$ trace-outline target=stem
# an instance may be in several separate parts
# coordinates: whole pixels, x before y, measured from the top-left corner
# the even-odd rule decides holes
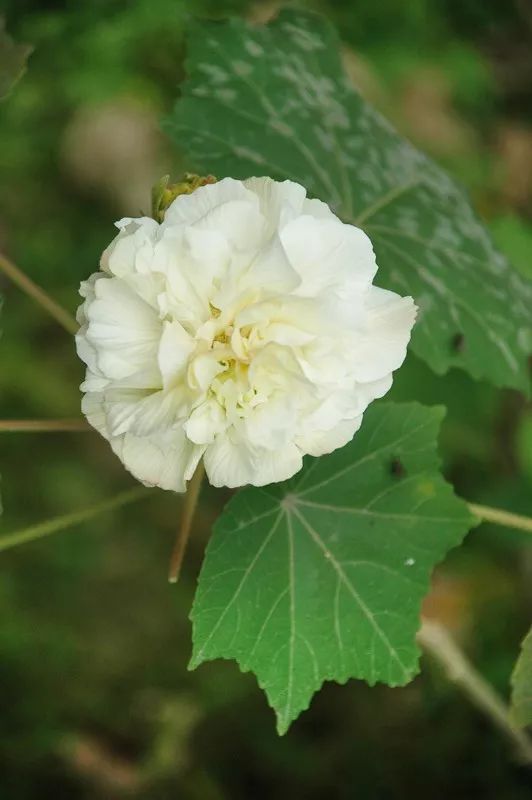
[[[185,497],[180,527],[175,542],[170,561],[168,579],[170,583],[176,583],[179,577],[180,572],[186,548],[189,538],[195,511],[198,501],[203,478],[205,472],[202,460],[198,465],[194,474],[189,483]]]
[[[471,512],[482,519],[482,520],[532,533],[532,518],[498,509],[486,506],[469,503],[468,506]]]
[[[0,252],[0,269],[16,285],[42,307],[61,325],[71,334],[75,334],[79,327],[74,317],[54,300],[40,287],[27,276],[12,262],[4,255]]]
[[[486,681],[453,640],[444,626],[433,620],[424,619],[417,638],[421,645],[444,669],[448,678],[458,686],[465,694],[515,746],[520,760],[527,764],[532,764],[532,739],[523,731],[513,725],[507,705],[491,685]]]
[[[38,420],[0,420],[0,432],[6,432],[10,433],[19,432],[39,433],[44,432],[88,432],[94,430],[83,418],[78,419]]]
[[[145,488],[136,487],[121,493],[110,499],[101,502],[90,507],[54,518],[0,537],[0,551],[6,550],[21,544],[38,539],[82,523],[100,514],[128,504],[148,496]]]

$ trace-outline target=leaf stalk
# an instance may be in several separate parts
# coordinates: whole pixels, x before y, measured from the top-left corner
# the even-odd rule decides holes
[[[68,312],[12,262],[4,254],[0,253],[0,269],[9,279],[38,304],[68,332],[73,335],[77,333],[79,327],[74,316]]]
[[[483,521],[489,522],[503,526],[513,528],[527,532],[532,534],[532,518],[499,509],[477,504],[468,503],[468,507],[472,513]]]
[[[532,740],[526,732],[516,727],[512,722],[508,706],[495,690],[476,669],[452,638],[445,627],[435,620],[425,618],[417,637],[419,643],[443,668],[449,680],[458,686],[473,704],[477,706],[507,738],[515,747],[519,761],[532,766]]]
[[[74,419],[40,420],[0,420],[0,433],[4,432],[11,433],[39,433],[62,432],[89,432],[95,430],[82,418]]]
[[[177,535],[170,560],[168,579],[170,583],[177,583],[191,531],[192,524],[200,493],[203,479],[205,471],[203,461],[200,461],[193,476],[190,481],[185,496],[180,528]]]
[[[0,552],[25,543],[36,540],[82,523],[100,514],[126,505],[146,497],[148,493],[144,487],[137,487],[123,492],[111,498],[84,509],[59,516],[43,522],[18,530],[0,537]]]

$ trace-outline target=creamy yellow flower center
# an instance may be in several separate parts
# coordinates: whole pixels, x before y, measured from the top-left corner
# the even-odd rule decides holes
[[[195,389],[199,388],[205,391],[207,400],[214,400],[228,417],[243,417],[254,407],[268,398],[251,384],[249,372],[253,354],[253,349],[259,342],[261,338],[255,325],[236,326],[234,319],[223,319],[222,311],[210,304],[211,318],[200,327],[196,334],[198,347],[190,362],[188,371],[189,385]]]

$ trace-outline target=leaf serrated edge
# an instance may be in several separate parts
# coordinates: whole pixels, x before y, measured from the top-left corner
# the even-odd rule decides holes
[[[415,401],[400,403],[386,401],[379,404],[380,409],[401,406],[406,409],[414,409],[427,417],[427,425],[432,424],[435,432],[431,437],[435,459],[434,469],[438,471],[437,477],[442,486],[447,488],[454,501],[461,505],[465,516],[456,518],[456,525],[463,525],[463,532],[459,531],[456,543],[444,551],[436,562],[420,586],[422,590],[417,605],[418,626],[414,632],[413,649],[415,661],[411,669],[405,669],[405,679],[391,682],[380,680],[369,681],[366,676],[353,673],[340,681],[330,673],[325,675],[317,688],[309,695],[308,702],[299,708],[296,715],[292,716],[283,715],[274,705],[265,684],[253,670],[252,666],[247,666],[236,653],[227,652],[222,655],[208,656],[195,652],[194,630],[193,626],[193,651],[187,670],[193,670],[204,663],[217,660],[236,662],[242,675],[252,671],[258,686],[266,696],[267,702],[276,717],[276,730],[280,736],[285,734],[296,719],[309,708],[315,694],[328,682],[332,682],[344,685],[350,680],[364,680],[370,687],[378,684],[397,689],[408,684],[419,674],[422,651],[416,638],[422,624],[421,613],[422,604],[430,588],[433,571],[443,562],[449,552],[460,545],[469,531],[482,521],[472,514],[466,502],[457,495],[452,484],[448,482],[440,472],[441,462],[439,443],[441,424],[447,413],[446,407],[441,404],[428,406]],[[238,518],[232,508],[243,502],[243,495],[252,491],[254,487],[246,487],[234,495],[225,506],[222,514],[217,520],[213,528],[213,537],[218,528],[229,523],[231,518],[236,522]],[[283,498],[264,492],[269,495],[272,503],[279,503],[279,510],[282,510],[281,502]],[[194,614],[196,602],[194,598],[189,617],[194,627]],[[205,559],[213,538],[212,536],[207,546]],[[274,514],[278,509],[274,507],[267,512]],[[255,520],[248,520],[241,528],[250,524]],[[229,519],[223,519],[223,514],[231,515]],[[421,478],[426,473],[418,473]]]

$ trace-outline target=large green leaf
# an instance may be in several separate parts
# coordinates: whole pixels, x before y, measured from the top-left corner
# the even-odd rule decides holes
[[[5,31],[5,23],[2,17],[0,17],[0,100],[4,98],[10,91],[12,87],[20,78],[25,71],[27,59],[32,49],[29,45],[15,43]]]
[[[522,643],[522,649],[514,670],[512,677],[512,695],[511,710],[513,719],[518,726],[525,726],[532,725],[532,628]]]
[[[254,26],[241,21],[196,24],[190,32],[187,82],[166,129],[200,171],[243,178],[263,173],[279,179],[291,178],[328,203],[346,221],[361,225],[372,238],[380,266],[379,283],[415,297],[422,311],[413,336],[412,348],[439,374],[456,365],[497,385],[528,388],[527,355],[530,349],[532,287],[513,271],[494,247],[487,232],[473,212],[464,192],[436,165],[399,136],[390,125],[357,94],[341,71],[339,40],[331,26],[313,13],[285,9],[269,26]]]
[[[216,525],[207,550],[192,611],[194,648],[191,666],[219,657],[236,659],[244,671],[253,670],[277,715],[279,732],[284,732],[325,680],[343,682],[352,677],[398,686],[407,683],[417,671],[418,651],[414,638],[419,626],[420,603],[428,588],[431,570],[450,548],[458,544],[475,520],[439,473],[436,439],[443,411],[414,404],[376,404],[367,411],[362,429],[348,446],[320,459],[310,459],[294,480],[262,489],[246,488],[231,500]]]

